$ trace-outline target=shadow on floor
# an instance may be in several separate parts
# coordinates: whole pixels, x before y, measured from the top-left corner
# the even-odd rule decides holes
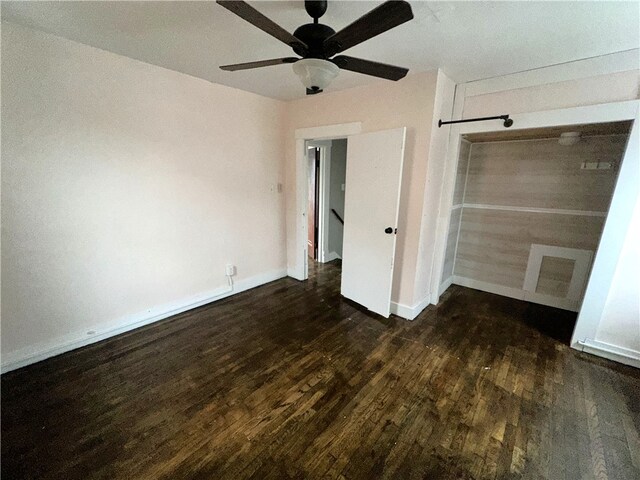
[[[529,303],[519,320],[530,327],[534,328],[542,334],[566,345],[570,345],[571,338],[577,319],[577,313],[569,311],[532,303]]]

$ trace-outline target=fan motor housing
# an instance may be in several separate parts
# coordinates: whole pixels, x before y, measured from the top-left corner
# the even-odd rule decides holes
[[[324,41],[336,33],[330,26],[317,23],[311,23],[309,24],[305,24],[297,28],[294,33],[295,37],[301,40],[309,47],[306,53],[295,45],[292,46],[295,52],[299,55],[308,58],[317,58],[326,59],[327,55],[324,48]]]

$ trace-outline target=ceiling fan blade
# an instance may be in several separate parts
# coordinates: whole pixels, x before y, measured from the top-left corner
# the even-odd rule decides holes
[[[413,19],[413,14],[410,4],[403,0],[389,0],[369,12],[357,20],[324,41],[325,52],[328,56],[332,56],[380,34],[403,23]]]
[[[381,63],[342,55],[334,58],[330,60],[339,67],[343,69],[364,74],[396,81],[406,76],[409,70],[405,68]]]
[[[250,69],[283,64],[291,64],[296,62],[300,59],[293,57],[287,57],[283,58],[273,59],[259,61],[236,64],[220,66],[222,70],[230,71],[234,71]]]
[[[246,2],[238,0],[217,0],[218,4],[250,23],[279,40],[292,47],[296,46],[304,51],[308,51],[308,46],[303,42],[261,13]]]

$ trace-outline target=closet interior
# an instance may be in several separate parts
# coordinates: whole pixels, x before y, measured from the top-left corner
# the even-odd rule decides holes
[[[442,280],[443,284],[455,284],[573,311],[579,310],[604,225],[631,127],[631,122],[607,123],[471,134],[462,137]]]

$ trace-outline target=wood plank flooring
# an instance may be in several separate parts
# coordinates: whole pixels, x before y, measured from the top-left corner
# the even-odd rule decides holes
[[[412,323],[398,318],[382,319],[343,299],[339,293],[339,264],[320,265],[307,283],[284,279],[120,336],[2,376],[2,479],[320,479],[599,479],[640,479],[640,371],[573,351],[566,344],[576,315],[456,286],[446,292],[439,307],[430,307]]]

